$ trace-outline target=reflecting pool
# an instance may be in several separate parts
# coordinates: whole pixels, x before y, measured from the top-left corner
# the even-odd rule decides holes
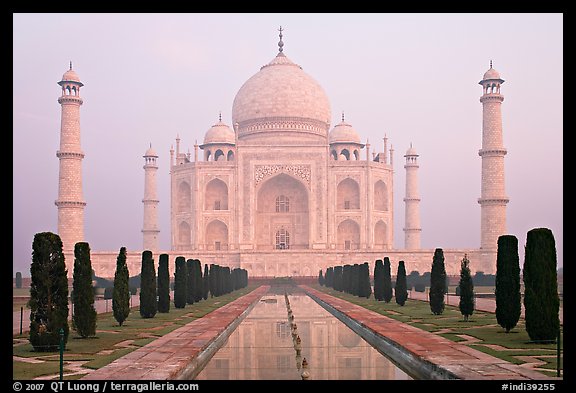
[[[294,294],[286,295],[268,294],[261,299],[219,350],[195,378],[201,380],[289,380],[295,379],[326,380],[371,380],[412,379],[354,332],[305,294]],[[292,310],[292,322],[288,310]]]

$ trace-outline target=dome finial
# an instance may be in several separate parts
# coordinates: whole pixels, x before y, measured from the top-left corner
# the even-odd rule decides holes
[[[219,115],[219,122],[221,122],[222,121],[221,112],[220,110]]]
[[[494,68],[492,66],[492,60],[490,60],[490,69]]]
[[[70,70],[72,70],[72,61],[70,61]]]
[[[345,122],[345,118],[344,111],[342,111],[342,122],[344,123]]]
[[[279,48],[279,52],[283,52],[283,48],[284,44],[282,40],[283,34],[282,36],[282,32],[283,30],[281,25],[278,31],[279,31],[279,37],[280,39],[278,43]]]

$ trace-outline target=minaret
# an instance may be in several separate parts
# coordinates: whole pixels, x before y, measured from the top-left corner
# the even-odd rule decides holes
[[[152,251],[154,254],[159,248],[158,233],[159,235],[157,207],[159,201],[157,197],[156,174],[158,168],[157,163],[158,156],[152,148],[150,143],[150,148],[146,151],[144,156],[145,162],[144,168],[145,172],[144,191],[144,197],[142,201],[144,205],[144,216],[142,234],[143,232],[143,249]]]
[[[505,193],[504,170],[504,157],[507,152],[503,145],[503,139],[501,105],[504,99],[500,92],[500,86],[504,82],[497,71],[493,69],[491,60],[489,70],[484,74],[483,78],[479,83],[483,88],[483,94],[480,99],[483,106],[482,147],[478,153],[482,160],[481,187],[481,197],[477,200],[481,207],[481,239],[480,250],[489,252],[482,253],[482,268],[495,266],[498,237],[506,233],[506,205],[509,200]]]
[[[420,212],[419,209],[420,200],[418,188],[418,170],[419,166],[417,160],[418,155],[410,143],[410,147],[405,154],[406,162],[404,167],[406,170],[406,188],[404,201],[405,203],[405,249],[413,250],[422,248],[420,241],[421,237]]]
[[[55,202],[58,209],[58,233],[62,241],[65,254],[71,253],[73,257],[66,257],[67,267],[69,276],[73,273],[74,247],[76,243],[84,241],[84,211],[86,204],[83,198],[82,185],[82,162],[84,155],[81,149],[80,136],[80,107],[83,103],[79,93],[80,89],[83,85],[78,76],[72,68],[72,62],[70,62],[70,69],[64,73],[62,80],[58,83],[62,88],[61,95],[58,99],[58,103],[61,104],[61,118],[60,145],[56,155],[59,159],[59,179],[58,198]]]

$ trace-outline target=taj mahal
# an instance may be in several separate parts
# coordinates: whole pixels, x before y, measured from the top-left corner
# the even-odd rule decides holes
[[[372,270],[375,260],[388,256],[395,267],[399,260],[405,261],[407,271],[429,272],[434,249],[421,249],[420,196],[418,185],[419,154],[411,144],[401,157],[395,157],[391,142],[383,135],[383,152],[371,147],[345,118],[345,113],[339,114],[337,124],[331,125],[332,115],[329,97],[315,79],[285,54],[281,28],[278,53],[244,83],[234,98],[230,124],[220,118],[206,131],[202,144],[194,143],[192,152],[184,153],[184,145],[193,142],[178,135],[169,152],[170,158],[170,250],[159,248],[158,203],[156,179],[158,153],[151,147],[144,153],[143,238],[142,249],[128,251],[128,265],[131,275],[139,274],[143,250],[152,250],[156,262],[160,253],[169,253],[171,274],[176,256],[199,259],[204,263],[244,268],[254,277],[314,276],[331,265],[369,262]],[[491,65],[478,84],[482,86],[480,100],[483,110],[482,145],[478,152],[482,165],[480,195],[481,237],[478,249],[451,249],[447,238],[444,252],[447,275],[459,275],[461,259],[467,253],[472,271],[495,274],[498,236],[506,233],[506,206],[508,202],[504,188],[504,157],[507,151],[502,145],[501,85],[504,81]],[[79,90],[84,86],[71,64],[60,82],[61,126],[59,158],[58,229],[64,248],[69,276],[73,271],[73,250],[75,242],[91,240],[84,238],[84,201],[82,191],[82,162],[84,155],[80,145],[80,108],[83,103]],[[406,172],[404,203],[404,248],[394,249],[393,175],[399,163]],[[113,277],[119,250],[91,250],[92,267],[99,277]]]

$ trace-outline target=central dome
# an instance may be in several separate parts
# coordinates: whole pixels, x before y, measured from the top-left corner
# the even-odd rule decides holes
[[[233,103],[232,118],[239,139],[249,139],[253,141],[267,136],[276,138],[293,133],[308,134],[308,141],[316,140],[326,143],[331,118],[331,114],[329,101],[322,87],[311,77],[303,71],[301,67],[293,62],[281,52],[269,63],[261,67],[260,71],[247,80],[238,92]]]

